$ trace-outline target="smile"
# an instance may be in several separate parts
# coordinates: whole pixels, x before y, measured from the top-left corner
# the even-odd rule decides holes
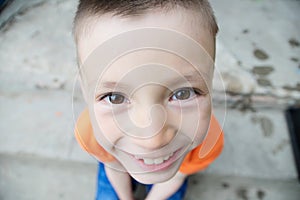
[[[155,158],[145,158],[141,156],[135,156],[131,155],[131,156],[140,167],[144,170],[151,172],[162,171],[167,169],[170,167],[176,162],[180,155],[182,148],[181,148],[177,150],[176,151],[163,156]]]
[[[154,165],[152,164],[158,165],[163,163],[164,162],[169,160],[174,154],[175,153],[170,153],[170,154],[163,157],[155,158],[156,159],[146,158],[139,158],[135,156],[135,158],[143,161],[145,165]]]

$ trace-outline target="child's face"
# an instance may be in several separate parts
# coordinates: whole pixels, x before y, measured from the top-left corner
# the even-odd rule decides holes
[[[88,106],[96,140],[110,153],[116,157],[118,161],[110,163],[111,167],[121,170],[125,170],[140,182],[147,183],[163,182],[174,176],[187,153],[193,148],[200,144],[206,135],[210,120],[211,108],[211,98],[210,94],[213,71],[214,45],[214,38],[207,29],[201,25],[201,20],[197,19],[194,14],[179,10],[165,14],[158,12],[153,12],[137,18],[104,17],[90,24],[94,28],[78,40],[78,54],[82,69],[82,86]],[[171,32],[169,36],[157,35],[153,29],[147,29],[144,35],[135,33],[117,41],[107,40],[114,35],[121,35],[126,32],[148,27],[155,27],[164,30],[171,30],[188,35],[195,41],[177,40]],[[123,55],[112,56],[116,52],[125,45],[134,46],[139,37],[148,43],[160,41],[165,48],[153,49],[144,47],[127,53]],[[102,66],[101,62],[110,56],[116,58],[109,61],[109,65]],[[198,49],[188,42],[196,42],[200,45]],[[172,43],[178,45],[183,48],[172,49]]]

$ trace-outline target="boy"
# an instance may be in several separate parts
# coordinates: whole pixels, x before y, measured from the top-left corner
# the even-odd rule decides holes
[[[75,133],[76,138],[82,148],[99,160],[98,188],[96,199],[121,199],[128,200],[133,199],[132,186],[138,182],[148,185],[147,200],[174,199],[182,199],[185,193],[188,175],[195,173],[206,168],[221,153],[223,145],[223,135],[220,127],[211,112],[211,93],[215,51],[215,37],[218,29],[210,6],[207,0],[134,0],[123,1],[91,0],[81,0],[79,4],[75,19],[74,33],[76,42],[82,92],[88,107],[80,116],[76,124]]]

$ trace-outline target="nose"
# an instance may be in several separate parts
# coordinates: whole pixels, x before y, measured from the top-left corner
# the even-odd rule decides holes
[[[173,139],[175,135],[175,131],[173,127],[169,125],[167,118],[167,113],[163,105],[159,104],[154,104],[156,105],[144,103],[135,106],[130,113],[130,117],[133,124],[132,133],[135,135],[132,135],[131,140],[137,145],[145,149],[149,150],[153,150],[158,149],[164,146],[169,143]]]
[[[154,134],[150,137],[146,138],[141,138],[135,137],[131,138],[132,142],[142,148],[149,151],[159,149],[163,147],[171,142],[175,135],[175,132],[173,128],[165,126],[159,132]]]

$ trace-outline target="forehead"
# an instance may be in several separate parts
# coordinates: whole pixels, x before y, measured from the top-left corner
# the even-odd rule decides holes
[[[160,50],[143,49],[129,53],[120,57],[99,73],[95,69],[94,67],[86,67],[90,70],[83,70],[89,87],[102,87],[104,83],[108,83],[113,86],[115,82],[119,86],[125,84],[134,87],[138,87],[146,84],[154,84],[163,85],[171,87],[184,82],[204,82],[208,81],[213,67],[210,62],[205,64],[201,70],[199,70],[186,60],[176,54]]]
[[[140,16],[134,16],[126,17],[114,16],[111,14],[106,14],[99,17],[86,17],[82,22],[82,27],[85,31],[78,36],[77,45],[77,51],[80,64],[84,63],[90,54],[100,45],[111,38],[122,33],[136,29],[148,27],[153,27],[173,30],[187,35],[197,41],[207,52],[214,60],[215,46],[215,41],[213,34],[211,34],[207,27],[204,26],[204,19],[202,19],[200,14],[195,11],[179,7],[168,11],[155,10]]]
[[[86,34],[79,38],[77,45],[79,61],[81,65],[83,73],[88,84],[97,82],[100,77],[109,81],[120,81],[125,74],[134,79],[138,77],[148,77],[148,81],[155,77],[156,69],[161,68],[165,68],[161,72],[159,77],[177,77],[183,74],[191,74],[198,70],[200,76],[204,76],[205,81],[209,81],[212,77],[213,62],[214,56],[214,36],[206,29],[201,27],[201,18],[195,17],[195,13],[185,11],[177,12],[174,10],[169,12],[155,12],[134,18],[132,17],[127,18],[115,17],[107,15],[103,16],[97,20],[91,20],[88,25],[89,29]],[[146,44],[145,47],[122,55],[117,53],[123,48],[127,46],[134,46],[139,40]],[[149,33],[149,27],[166,30],[171,30],[178,33],[179,37],[161,32],[161,35],[156,32],[155,34]],[[152,42],[159,46],[162,45],[163,49],[149,50],[146,45],[151,45]],[[132,70],[139,66],[150,63],[156,67],[142,68],[145,70]],[[127,37],[118,37],[135,30],[142,30],[146,30]],[[164,51],[163,48],[171,48],[175,53]],[[181,34],[187,36],[184,40],[180,40]],[[191,48],[190,41],[194,45],[198,47]],[[101,51],[102,46],[106,46],[106,50]],[[99,67],[101,63],[105,63],[103,68]],[[189,60],[194,60],[194,63],[190,63]],[[201,67],[195,68],[195,64]],[[127,75],[130,70],[130,76]],[[140,75],[136,74],[139,71]]]
[[[123,75],[131,73],[134,74],[133,71],[139,72],[142,76],[143,73],[150,76],[150,73],[164,73],[167,77],[168,73],[175,74],[191,74],[196,73],[200,70],[195,69],[193,65],[187,60],[179,55],[178,54],[159,49],[141,49],[131,52],[119,57],[115,60],[106,68],[104,73],[102,73],[104,77],[108,77],[112,76],[119,80]],[[153,69],[147,69],[147,67],[151,68]],[[140,70],[136,69],[140,68]]]

